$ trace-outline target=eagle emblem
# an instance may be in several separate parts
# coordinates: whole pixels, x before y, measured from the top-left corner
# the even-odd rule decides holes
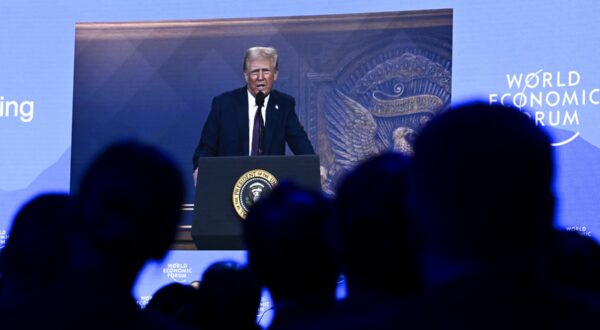
[[[327,140],[333,161],[327,169],[323,184],[324,192],[332,193],[334,183],[339,177],[353,168],[364,160],[386,151],[394,151],[409,155],[412,154],[412,144],[420,128],[432,117],[449,104],[451,74],[450,70],[422,55],[403,53],[402,55],[386,60],[367,71],[359,78],[355,80],[352,88],[345,88],[346,92],[339,87],[334,87],[327,91],[324,101],[324,115],[327,128]]]

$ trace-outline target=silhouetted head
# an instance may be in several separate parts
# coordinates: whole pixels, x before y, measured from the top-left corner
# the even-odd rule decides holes
[[[198,298],[198,290],[192,286],[174,282],[166,285],[156,291],[146,306],[144,311],[157,313],[174,317],[176,314],[182,307]]]
[[[416,261],[416,253],[411,240],[407,202],[409,171],[409,158],[397,153],[385,153],[364,162],[347,175],[338,186],[335,212],[336,226],[341,238],[340,242],[343,269],[348,285],[348,294],[351,298],[355,288],[363,290],[389,294],[399,294],[417,291],[418,285],[418,269]]]
[[[18,291],[35,291],[41,288],[45,288],[64,272],[68,266],[70,253],[69,242],[69,235],[70,197],[66,194],[43,194],[36,197],[24,205],[18,213],[13,222],[7,243],[0,253],[0,271],[5,287]]]
[[[99,155],[85,174],[77,195],[77,215],[93,245],[109,260],[122,260],[136,267],[148,259],[161,259],[172,242],[179,217],[183,194],[183,184],[180,174],[172,161],[161,152],[153,147],[135,142],[126,142],[113,145]]]
[[[306,190],[288,182],[283,182],[276,186],[269,196],[262,199],[251,208],[244,223],[244,236],[248,252],[249,267],[257,274],[259,281],[269,289],[274,299],[297,299],[310,295],[333,296],[336,287],[337,271],[332,253],[325,236],[325,225],[331,209],[330,202],[319,193]]]
[[[200,289],[201,297],[204,301],[202,310],[197,311],[199,324],[204,326],[208,329],[218,328],[227,329],[246,329],[257,327],[256,320],[261,298],[261,288],[254,276],[248,268],[234,261],[218,261],[208,267],[203,274]]]
[[[552,185],[553,173],[553,161],[549,137],[526,115],[514,108],[482,103],[472,103],[452,109],[433,119],[421,132],[415,143],[413,180],[415,195],[415,211],[423,234],[424,244],[437,253],[458,258],[472,257],[490,260],[507,256],[527,255],[542,240],[546,239],[552,228],[554,205]]]

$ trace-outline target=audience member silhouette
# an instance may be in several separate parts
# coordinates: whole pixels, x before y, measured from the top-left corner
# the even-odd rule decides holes
[[[96,158],[85,174],[75,195],[74,216],[77,233],[74,245],[75,256],[72,263],[73,270],[61,293],[62,304],[55,313],[61,319],[55,320],[62,326],[73,328],[163,328],[171,325],[149,320],[141,312],[131,295],[132,287],[140,270],[148,260],[159,260],[163,258],[173,240],[183,198],[183,183],[179,172],[174,163],[156,148],[136,142],[122,142],[111,146]]]
[[[220,261],[214,263],[204,271],[202,278],[197,301],[185,307],[178,315],[178,319],[185,323],[198,329],[209,330],[245,329],[252,330],[260,329],[257,323],[257,315],[261,297],[261,288],[254,276],[248,268],[234,261]]]
[[[157,290],[152,297],[144,309],[145,312],[162,314],[174,319],[183,307],[197,300],[199,295],[199,290],[193,287],[193,286],[175,282],[166,285]]]
[[[334,314],[309,326],[321,328],[372,329],[391,325],[401,309],[406,309],[411,301],[415,299],[420,287],[417,260],[417,253],[412,238],[407,203],[409,168],[409,159],[405,156],[395,153],[385,153],[364,162],[343,178],[337,189],[337,196],[334,209],[335,231],[339,236],[338,246],[342,269],[345,276],[347,296],[338,306]]]
[[[554,291],[544,288],[538,279],[543,251],[549,247],[553,229],[554,197],[552,186],[553,172],[552,152],[549,138],[530,118],[517,109],[482,103],[472,103],[452,109],[432,120],[424,129],[416,140],[413,173],[414,203],[421,243],[421,260],[427,292],[423,298],[421,310],[416,316],[424,328],[511,328],[517,326],[543,328],[569,328],[597,324],[598,316],[586,306],[569,300]]]
[[[281,182],[268,197],[262,199],[252,207],[244,223],[244,237],[248,251],[248,261],[250,269],[256,274],[259,282],[269,290],[274,304],[274,316],[269,329],[276,329],[303,320],[320,317],[324,313],[330,312],[335,303],[335,294],[337,283],[338,271],[332,250],[327,241],[326,228],[332,204],[319,193],[308,191],[290,182]]]
[[[369,297],[380,299],[390,295],[395,297],[417,294],[419,287],[419,279],[415,248],[411,240],[408,210],[406,203],[409,174],[409,159],[405,156],[395,153],[385,153],[369,160],[360,165],[346,176],[338,186],[335,212],[336,226],[340,235],[342,266],[346,281],[348,299],[352,300],[355,295],[357,300],[367,302]]]
[[[0,307],[4,314],[0,316],[0,320],[9,328],[21,328],[21,324],[28,324],[28,320],[36,309],[42,308],[44,304],[38,303],[40,298],[46,295],[68,269],[70,253],[70,248],[68,243],[69,227],[68,221],[70,204],[69,194],[48,193],[37,196],[23,206],[14,219],[6,245],[0,252],[0,272],[1,276]]]
[[[23,206],[14,219],[7,243],[0,253],[0,273],[2,274],[3,294],[14,293],[16,298],[20,295],[32,293],[34,294],[40,290],[46,288],[57,279],[66,268],[69,261],[69,248],[65,239],[68,229],[67,218],[69,213],[70,197],[66,194],[43,194],[36,197]]]

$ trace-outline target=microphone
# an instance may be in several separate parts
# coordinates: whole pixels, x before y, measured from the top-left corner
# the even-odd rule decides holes
[[[264,93],[259,91],[256,95],[255,97],[256,105],[260,108],[264,106],[265,97],[266,97]]]

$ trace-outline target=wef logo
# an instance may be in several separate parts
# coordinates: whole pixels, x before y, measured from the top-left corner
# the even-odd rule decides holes
[[[534,121],[536,125],[541,126],[559,127],[573,132],[570,137],[553,143],[552,146],[561,146],[570,143],[580,135],[578,128],[580,124],[580,117],[579,112],[583,107],[600,105],[600,88],[589,89],[580,87],[582,79],[581,73],[575,70],[570,70],[566,72],[549,72],[541,69],[535,72],[506,74],[506,82],[508,90],[502,93],[489,93],[489,104],[512,105],[520,109]]]

